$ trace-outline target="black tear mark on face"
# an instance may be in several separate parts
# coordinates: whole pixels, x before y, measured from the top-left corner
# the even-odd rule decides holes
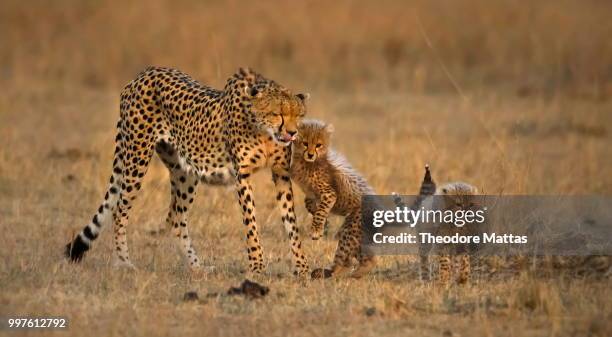
[[[281,114],[280,116],[281,120],[281,123],[279,127],[278,128],[278,132],[281,133],[282,133],[283,128],[285,121],[284,122],[284,118]]]

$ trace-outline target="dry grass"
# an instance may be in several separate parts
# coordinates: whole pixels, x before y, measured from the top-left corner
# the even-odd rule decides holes
[[[417,282],[415,265],[410,257],[385,257],[374,274],[361,280],[342,279],[324,282],[304,282],[291,277],[289,248],[273,198],[270,178],[263,172],[255,180],[259,221],[268,269],[259,280],[272,288],[267,298],[254,301],[224,296],[205,297],[209,293],[222,293],[243,280],[246,264],[240,215],[232,189],[202,186],[190,219],[194,241],[204,260],[218,269],[209,276],[189,275],[170,236],[150,236],[146,230],[162,227],[168,203],[168,176],[156,159],[132,214],[129,235],[136,272],[114,271],[110,266],[112,236],[106,230],[81,266],[65,264],[60,254],[62,245],[89,219],[102,197],[110,169],[119,88],[147,64],[176,66],[217,87],[239,66],[250,65],[293,89],[311,91],[310,115],[336,124],[335,144],[381,193],[417,191],[424,163],[430,163],[438,180],[468,180],[488,193],[525,194],[610,194],[612,190],[610,141],[612,58],[610,5],[602,1],[541,1],[534,4],[508,1],[428,2],[308,2],[300,3],[186,2],[154,1],[146,8],[108,2],[34,1],[28,4],[5,0],[0,9],[0,141],[0,316],[53,314],[70,317],[70,335],[316,335],[529,336],[606,335],[612,327],[612,289],[609,278],[537,277],[525,271],[478,277],[472,285],[445,290]],[[313,266],[329,263],[335,242],[328,240],[319,243],[303,242]],[[201,302],[183,303],[183,292],[198,290]],[[302,205],[297,208],[299,225],[305,229],[309,219]]]

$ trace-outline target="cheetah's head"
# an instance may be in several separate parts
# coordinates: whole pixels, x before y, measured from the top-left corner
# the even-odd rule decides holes
[[[290,145],[296,138],[298,131],[298,124],[304,116],[306,112],[306,108],[305,103],[309,96],[308,94],[294,94],[286,88],[271,80],[267,79],[261,75],[249,70],[240,70],[246,83],[243,89],[250,103],[250,111],[254,119],[255,123],[268,132],[276,142],[286,146]]]
[[[298,123],[304,117],[306,110],[304,104],[309,95],[305,94],[299,94],[295,95],[285,89],[281,90],[271,87],[266,87],[259,89],[254,86],[255,93],[251,93],[253,97],[251,109],[258,123],[266,129],[273,137],[278,142],[285,146],[289,145],[295,140],[298,133]]]
[[[453,182],[440,187],[436,194],[444,196],[444,202],[446,206],[446,209],[457,210],[461,209],[465,210],[474,208],[477,194],[478,194],[478,189],[472,185],[462,182]]]
[[[294,144],[294,150],[297,155],[301,155],[306,162],[314,162],[319,158],[324,158],[330,146],[331,135],[333,132],[333,125],[324,123],[324,122],[316,120],[305,120],[300,123],[297,140]]]

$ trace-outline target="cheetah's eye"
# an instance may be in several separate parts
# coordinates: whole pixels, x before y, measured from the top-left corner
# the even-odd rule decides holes
[[[323,144],[320,143],[316,144],[316,148],[320,148],[322,145]]]

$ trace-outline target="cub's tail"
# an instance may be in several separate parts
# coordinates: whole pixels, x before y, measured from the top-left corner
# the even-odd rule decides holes
[[[425,174],[418,195],[415,199],[410,208],[411,209],[418,209],[421,205],[424,199],[429,196],[434,195],[437,187],[435,181],[432,179],[430,169],[428,163],[425,166]],[[394,202],[397,206],[402,208],[407,206],[399,195],[395,195]]]
[[[419,195],[420,196],[424,197],[432,195],[434,195],[437,187],[435,181],[432,179],[430,171],[429,166],[427,163],[425,166],[425,174],[420,188]]]

